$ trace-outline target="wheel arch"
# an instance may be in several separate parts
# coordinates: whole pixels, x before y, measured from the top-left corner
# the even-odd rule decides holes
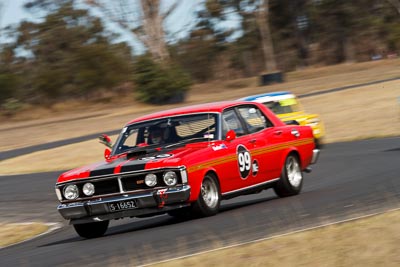
[[[302,158],[299,152],[295,147],[290,147],[292,148],[287,149],[283,155],[284,155],[281,160],[280,165],[280,166],[284,166],[286,159],[291,155],[292,155],[296,156],[299,161],[301,168],[302,171],[305,168],[303,162]]]
[[[210,167],[210,168],[203,169],[192,174],[192,176],[194,179],[190,182],[189,182],[191,186],[191,193],[189,201],[191,202],[196,201],[200,193],[200,191],[201,185],[205,176],[209,174],[213,175],[216,179],[217,180],[220,191],[221,191],[221,182],[219,177],[215,168]],[[190,174],[189,176],[189,181],[190,179]]]

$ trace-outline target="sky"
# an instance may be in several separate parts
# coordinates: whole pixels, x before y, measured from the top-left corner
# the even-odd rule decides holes
[[[201,3],[205,1],[205,0],[161,0],[162,5],[162,9],[166,9],[177,1],[179,2],[179,4],[174,12],[166,19],[165,28],[167,33],[167,41],[171,42],[177,39],[181,39],[187,36],[190,30],[196,22],[195,19],[195,12],[201,8]],[[2,4],[3,8],[0,14],[0,28],[3,28],[9,25],[17,24],[23,20],[32,20],[39,19],[23,9],[23,5],[29,0],[0,0]],[[108,22],[109,23],[105,23],[106,28],[112,31],[119,33],[121,37],[115,41],[120,42],[125,41],[131,45],[135,54],[141,54],[145,49],[135,37],[127,31],[122,30],[117,24]],[[239,22],[237,21],[228,21],[226,24],[221,27],[237,27]],[[0,43],[10,41],[3,36],[5,35],[0,35]],[[92,13],[95,15],[103,16],[94,10]]]
[[[189,29],[195,24],[194,17],[195,11],[198,9],[200,4],[203,0],[179,0],[179,4],[176,9],[166,21],[166,27],[169,39],[176,38],[182,38],[186,36]],[[17,24],[23,20],[32,20],[37,19],[28,12],[23,9],[23,4],[27,2],[27,0],[0,0],[3,7],[0,16],[0,28],[3,28],[9,25]],[[122,34],[118,41],[126,41],[132,45],[137,52],[141,53],[145,49],[131,35],[112,23],[109,23],[105,26],[110,30]],[[162,7],[167,8],[175,1],[164,1]],[[0,42],[4,42],[6,40],[3,36],[0,40]]]
[[[1,16],[0,26],[3,27],[8,25],[17,23],[24,19],[31,19],[31,15],[24,11],[22,7],[25,0],[0,0],[0,4],[1,2],[3,4],[3,8]]]

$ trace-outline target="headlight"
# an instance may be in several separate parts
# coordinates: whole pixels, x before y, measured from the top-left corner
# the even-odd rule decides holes
[[[92,196],[95,192],[95,188],[93,184],[91,183],[85,183],[83,186],[82,190],[85,195],[88,196]]]
[[[166,185],[171,186],[176,185],[177,183],[177,177],[176,173],[172,171],[167,171],[169,172],[165,172],[163,176],[163,179]]]
[[[150,173],[145,176],[145,184],[150,187],[154,187],[157,183],[157,176],[154,174]]]
[[[78,198],[79,194],[79,191],[77,186],[75,185],[69,185],[64,188],[64,195],[66,199],[71,200]]]

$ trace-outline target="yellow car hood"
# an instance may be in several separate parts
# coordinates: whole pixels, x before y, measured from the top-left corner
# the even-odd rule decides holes
[[[308,114],[304,112],[294,112],[292,113],[279,114],[277,115],[282,121],[286,122],[284,121],[296,120],[300,125],[304,125],[308,122],[306,121],[315,118],[319,118],[319,115],[317,114]]]

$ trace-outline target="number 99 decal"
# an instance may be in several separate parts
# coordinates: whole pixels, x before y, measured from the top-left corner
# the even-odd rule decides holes
[[[252,164],[250,152],[242,145],[239,145],[237,148],[238,165],[240,173],[242,179],[246,179],[249,176]]]

